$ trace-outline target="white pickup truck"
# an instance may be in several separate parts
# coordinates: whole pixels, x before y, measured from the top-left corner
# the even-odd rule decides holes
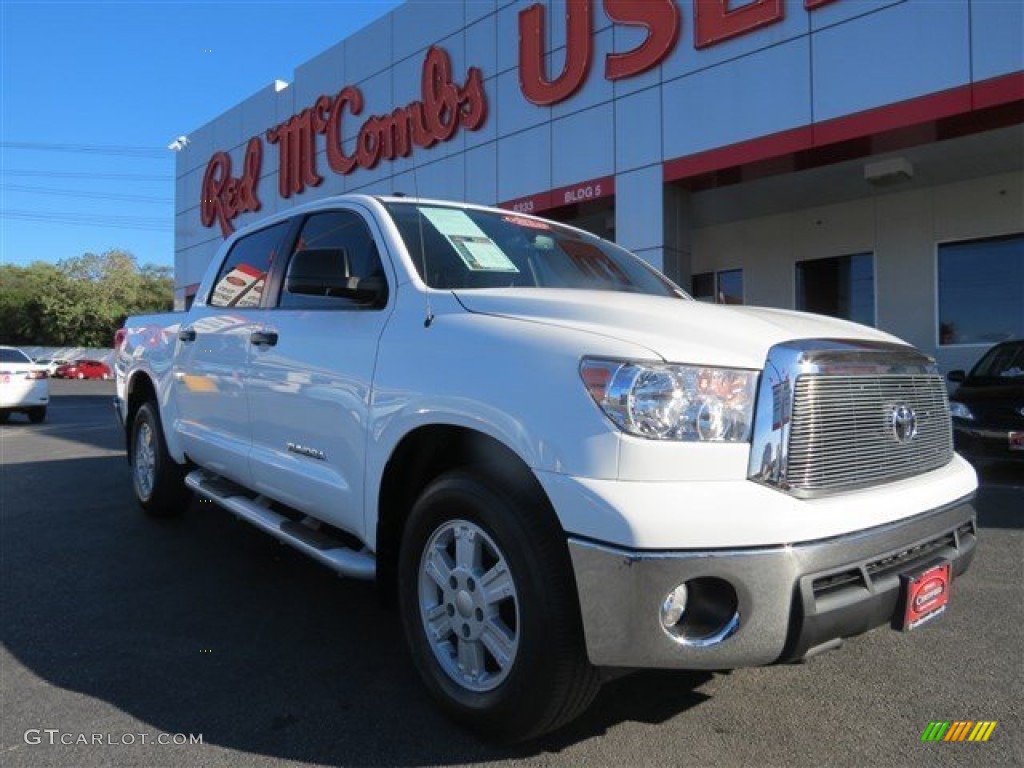
[[[874,627],[915,628],[946,611],[951,581],[968,567],[976,542],[974,470],[953,451],[946,390],[932,359],[886,333],[835,319],[772,309],[697,303],[656,271],[618,246],[573,228],[509,211],[400,197],[341,196],[290,209],[226,239],[187,313],[131,318],[118,338],[116,409],[123,423],[137,501],[152,515],[177,515],[187,509],[189,492],[208,499],[346,576],[374,580],[397,601],[411,653],[424,682],[449,714],[481,733],[508,741],[529,738],[563,725],[588,707],[607,669],[655,667],[712,670],[803,659]]]

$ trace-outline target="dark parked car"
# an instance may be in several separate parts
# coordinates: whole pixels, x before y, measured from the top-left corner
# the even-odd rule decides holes
[[[112,370],[107,364],[96,360],[82,359],[58,367],[54,376],[61,378],[88,379],[102,379],[106,380],[112,378]]]
[[[1024,464],[1024,339],[1000,343],[990,349],[972,369],[969,374],[961,370],[950,371],[947,379],[960,385],[950,398],[956,448],[972,460],[1016,461]]]

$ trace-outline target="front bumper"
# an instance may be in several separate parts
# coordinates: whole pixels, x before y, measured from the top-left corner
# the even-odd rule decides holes
[[[890,524],[827,539],[772,547],[665,552],[635,551],[570,537],[569,544],[578,590],[589,658],[596,666],[717,669],[760,665],[801,658],[838,641],[892,621],[900,609],[901,574],[913,572],[939,560],[950,560],[954,577],[966,571],[976,546],[976,516],[970,498]],[[736,592],[736,625],[710,643],[682,643],[661,626],[660,610],[666,595],[678,585],[701,577],[726,580]]]

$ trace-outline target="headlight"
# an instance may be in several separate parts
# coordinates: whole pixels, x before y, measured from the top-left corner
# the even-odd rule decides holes
[[[750,439],[757,371],[664,364],[584,359],[581,365],[581,375],[588,391],[607,416],[621,429],[629,434],[659,440],[744,442]]]
[[[974,417],[968,406],[960,402],[954,401],[950,401],[949,405],[951,415],[956,418],[967,420],[973,420]]]

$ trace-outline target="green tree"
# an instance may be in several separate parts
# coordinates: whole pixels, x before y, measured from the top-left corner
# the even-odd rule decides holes
[[[113,250],[100,254],[88,253],[53,264],[36,262],[25,267],[0,265],[0,342],[20,345],[73,346],[107,346],[127,315],[168,311],[173,305],[173,281],[170,268],[153,265],[139,266],[133,254],[120,250]]]

